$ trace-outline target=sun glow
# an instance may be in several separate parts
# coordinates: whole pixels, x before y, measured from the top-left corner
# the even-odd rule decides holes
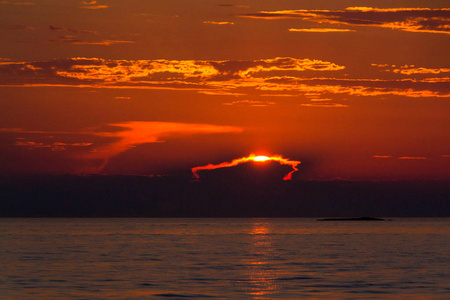
[[[257,156],[253,158],[254,161],[259,162],[263,162],[271,159],[270,157],[264,156]]]
[[[288,174],[284,176],[283,180],[292,180],[292,174],[298,170],[297,166],[302,162],[299,161],[291,160],[284,158],[280,155],[267,156],[251,154],[248,156],[235,159],[230,162],[225,162],[218,164],[210,164],[203,166],[195,167],[191,169],[194,179],[200,179],[198,172],[202,170],[212,170],[216,169],[236,166],[242,163],[252,162],[258,162],[275,161],[283,165],[289,165],[292,167],[292,171],[288,173]]]

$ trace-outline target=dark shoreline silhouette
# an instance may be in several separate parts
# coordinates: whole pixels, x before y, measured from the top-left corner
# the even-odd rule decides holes
[[[0,177],[0,217],[294,217],[335,218],[357,218],[362,216],[405,217],[450,217],[450,181],[388,181],[380,182],[358,181],[310,181],[296,180],[288,181],[259,178],[231,178],[225,176],[193,183],[190,177],[162,177],[94,175],[85,176],[67,175],[41,175],[37,176]]]
[[[373,217],[357,217],[353,218],[329,218],[319,219],[316,221],[388,221],[388,219],[379,218]]]

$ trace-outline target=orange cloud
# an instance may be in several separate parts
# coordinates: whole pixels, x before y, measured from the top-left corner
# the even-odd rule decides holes
[[[338,32],[353,32],[356,30],[346,29],[327,28],[317,28],[301,29],[291,28],[287,31],[294,32],[308,32],[319,33]]]
[[[271,20],[276,19],[301,19],[307,21],[319,23],[340,24],[355,26],[367,26],[380,27],[412,32],[439,33],[450,34],[450,9],[446,8],[435,9],[425,8],[387,8],[383,9],[368,7],[349,7],[344,10],[292,10],[270,11],[261,11],[257,13],[245,14],[237,15],[240,17]]]
[[[42,86],[92,88],[195,90],[208,95],[225,95],[242,96],[251,92],[265,95],[312,95],[316,98],[327,98],[332,94],[344,94],[362,96],[396,95],[407,97],[449,97],[450,93],[447,87],[441,83],[449,81],[444,78],[375,79],[349,78],[341,71],[346,68],[331,62],[309,59],[298,59],[288,57],[247,61],[226,60],[222,61],[202,60],[110,60],[95,58],[77,58],[39,62],[20,62],[0,61],[0,86],[13,86],[17,85],[33,87]],[[342,78],[310,77],[321,72],[332,72]],[[439,72],[446,71],[442,67]]]
[[[60,36],[56,39],[50,39],[49,42],[65,43],[77,45],[101,45],[108,46],[116,44],[128,44],[135,43],[134,41],[122,40],[111,40],[107,39],[99,40],[82,40],[75,36]]]
[[[230,92],[226,91],[220,90],[218,91],[198,91],[198,93],[209,95],[213,95],[228,96],[244,96],[247,94],[241,93]]]
[[[278,94],[272,93],[274,94],[261,94],[258,96],[265,97],[296,97],[300,95],[290,94]]]
[[[228,133],[239,133],[244,130],[239,127],[205,124],[178,123],[170,122],[126,122],[122,123],[108,124],[108,130],[96,128],[92,128],[77,132],[30,131],[19,128],[0,128],[0,132],[6,132],[26,135],[26,138],[16,138],[15,146],[21,147],[25,147],[30,150],[41,148],[53,151],[63,151],[69,149],[65,147],[73,147],[78,148],[78,151],[72,151],[67,155],[73,158],[78,159],[84,163],[73,173],[100,173],[106,165],[111,157],[128,150],[141,144],[163,142],[168,138],[183,135],[209,134]],[[55,135],[60,135],[66,138],[71,137],[95,140],[93,137],[106,138],[96,142],[56,142],[52,141]],[[94,165],[86,163],[93,160],[97,162]],[[34,136],[33,141],[30,141],[29,135]],[[85,152],[79,149],[86,147]]]
[[[392,156],[386,155],[375,155],[372,157],[377,158],[384,158],[382,159],[392,158]]]
[[[29,150],[32,150],[36,148],[47,148],[51,150],[52,151],[65,151],[67,146],[78,147],[85,147],[93,145],[90,143],[81,142],[73,143],[56,142],[50,143],[39,142],[29,141],[24,141],[20,139],[14,143],[15,146],[21,146],[25,147]]]
[[[332,101],[332,99],[330,98],[314,98],[310,99],[310,101],[315,102],[325,102]]]
[[[332,103],[334,104],[300,104],[300,106],[310,107],[327,108],[346,108],[350,106],[343,104]]]
[[[234,22],[222,21],[205,21],[202,23],[206,24],[221,25],[234,25]]]
[[[292,167],[292,171],[288,173],[288,174],[284,176],[283,180],[292,180],[292,174],[298,170],[297,166],[302,162],[299,161],[291,160],[284,158],[280,155],[268,156],[260,156],[253,154],[248,155],[250,156],[235,159],[230,162],[224,162],[219,164],[213,165],[215,164],[210,164],[203,166],[195,167],[191,169],[194,179],[200,179],[198,172],[204,170],[212,170],[216,169],[223,168],[233,167],[243,163],[252,162],[259,162],[274,161],[279,163],[283,165],[288,165]]]
[[[74,29],[72,28],[58,27],[50,25],[49,24],[48,30],[52,31],[63,32],[80,33],[84,33],[96,35],[98,34],[98,31],[88,30]]]
[[[450,68],[425,68],[421,67],[417,68],[411,68],[403,67],[400,69],[395,69],[391,72],[404,74],[406,75],[417,74],[433,74],[448,73],[450,72]]]
[[[102,9],[110,7],[107,5],[103,5],[97,4],[97,1],[82,1],[82,6],[81,4],[80,8],[87,9]]]
[[[41,83],[46,80],[51,81],[55,84],[71,83],[76,84],[89,83],[93,85],[127,84],[131,86],[141,86],[147,84],[175,83],[194,84],[201,86],[207,85],[211,87],[220,86],[223,90],[228,84],[232,89],[237,79],[243,85],[247,79],[251,85],[258,80],[266,72],[272,72],[337,71],[346,68],[333,63],[319,60],[288,58],[290,57],[249,61],[238,61],[164,60],[108,60],[96,58],[80,58],[62,60],[55,60],[47,62],[20,62],[0,63],[0,74],[5,75],[4,82],[13,75],[21,77],[20,82],[37,80]],[[72,43],[84,43],[84,41],[68,40]],[[95,44],[103,44],[103,42],[91,42]]]
[[[234,105],[243,105],[261,107],[265,107],[269,105],[273,105],[276,103],[274,102],[267,101],[249,100],[237,100],[239,101],[235,101],[224,103],[222,104],[225,105],[231,106]]]
[[[117,138],[119,140],[103,146],[96,147],[90,152],[82,156],[85,158],[96,158],[101,159],[105,162],[94,170],[89,171],[99,173],[106,165],[111,157],[141,144],[150,143],[163,142],[165,138],[170,136],[181,135],[208,134],[221,133],[239,133],[244,130],[238,127],[203,124],[178,123],[166,122],[127,122],[123,123],[109,124],[109,126],[115,127],[121,130],[109,132],[102,131],[92,133],[96,136],[109,137]]]
[[[427,74],[435,74],[437,75],[443,73],[448,73],[450,72],[450,68],[435,68],[417,67],[414,65],[406,65],[400,66],[385,64],[380,64],[372,63],[371,66],[372,66],[384,69],[383,71],[388,72],[392,72],[398,74],[408,75]],[[440,78],[438,79],[442,79],[444,78]]]
[[[423,160],[427,158],[425,157],[416,157],[406,156],[402,156],[404,157],[400,157],[397,159],[406,160]]]
[[[24,2],[8,1],[0,1],[0,5],[3,4],[7,5],[24,6],[31,5],[35,5],[35,3],[31,2]]]

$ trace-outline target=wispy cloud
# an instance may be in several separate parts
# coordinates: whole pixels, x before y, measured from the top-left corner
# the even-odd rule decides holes
[[[51,37],[43,41],[49,42],[65,44],[82,45],[95,45],[108,46],[120,44],[134,44],[136,41],[126,40],[112,39],[111,36],[106,35],[102,34],[95,30],[80,29],[64,27],[60,27],[52,25],[50,25],[47,27],[35,27],[22,25],[18,25],[13,27],[6,27],[6,29],[19,30],[29,30],[44,31],[50,33]],[[29,43],[33,43],[37,41],[18,41],[16,42]],[[57,36],[55,34],[61,34]]]
[[[87,9],[94,9],[92,10],[98,9],[102,9],[110,7],[108,5],[100,4],[96,1],[82,1],[80,8]]]
[[[392,156],[388,155],[375,155],[372,157],[377,158],[385,159],[392,158]]]
[[[205,21],[202,23],[206,24],[219,25],[234,25],[234,22],[222,21]]]
[[[299,19],[311,22],[353,26],[365,26],[380,27],[411,32],[437,33],[450,34],[450,8],[435,9],[427,8],[387,8],[383,9],[368,7],[349,7],[344,10],[292,10],[270,11],[261,11],[257,13],[243,14],[237,15],[240,17],[271,20],[276,19]]]
[[[163,142],[172,137],[202,134],[239,133],[244,130],[240,127],[205,124],[177,123],[172,122],[126,122],[118,123],[108,124],[100,128],[93,128],[75,132],[36,131],[26,130],[18,128],[0,128],[0,132],[7,133],[11,133],[16,135],[16,141],[13,146],[29,149],[30,151],[38,149],[49,151],[59,152],[68,151],[66,155],[74,159],[78,159],[82,161],[94,161],[94,164],[83,164],[75,173],[97,173],[101,172],[108,162],[111,157],[137,146],[141,144]],[[80,141],[81,138],[93,140],[95,137],[104,139],[101,143],[84,140]],[[59,137],[66,139],[78,140],[69,142],[55,141]]]
[[[71,28],[59,27],[51,25],[49,25],[48,29],[51,31],[59,31],[77,33],[84,33],[96,35],[99,33],[97,31],[89,30],[75,29]]]
[[[267,101],[249,100],[238,100],[236,101],[235,101],[223,103],[223,105],[227,105],[230,106],[234,105],[247,106],[264,107],[275,104],[275,102]]]
[[[222,96],[244,96],[247,94],[243,93],[230,92],[228,91],[219,90],[217,91],[198,91],[198,93],[207,95]]]
[[[395,73],[399,73],[407,75],[416,74],[435,74],[446,73],[450,73],[450,68],[423,68],[421,67],[417,68],[405,67],[401,67],[403,68],[391,70]]]
[[[244,8],[250,8],[250,6],[248,5],[242,5],[226,4],[220,4],[217,6],[222,7],[229,7]]]
[[[316,102],[325,102],[332,101],[332,99],[330,98],[313,98],[309,101]]]
[[[184,135],[205,134],[230,133],[239,133],[243,130],[238,127],[213,125],[209,124],[172,123],[170,122],[128,122],[124,123],[109,124],[109,126],[116,127],[118,131],[98,132],[93,133],[96,135],[106,137],[112,137],[118,139],[117,141],[100,147],[96,147],[93,151],[85,154],[85,158],[100,158],[105,162],[99,167],[96,172],[100,172],[108,162],[110,158],[118,154],[134,147],[140,144],[149,143],[162,142],[170,136]]]
[[[320,104],[316,103],[312,104],[310,103],[306,103],[308,104],[300,104],[298,105],[307,107],[324,108],[345,108],[349,107],[348,105],[344,104],[332,103],[328,104]]]
[[[410,156],[409,156],[401,156],[403,157],[399,157],[398,159],[403,160],[424,160],[428,158],[424,157]]]
[[[22,6],[35,5],[35,3],[33,2],[27,2],[11,1],[0,1],[0,5],[7,5]]]
[[[51,42],[60,43],[65,43],[77,45],[99,45],[108,46],[118,44],[130,44],[135,43],[134,41],[122,40],[111,40],[107,39],[97,40],[87,40],[81,39],[76,36],[60,36],[56,39],[52,39],[48,40]]]
[[[306,29],[290,28],[289,31],[292,32],[303,32],[320,33],[339,32],[353,32],[356,30],[346,29],[328,28],[310,28]]]
[[[47,148],[51,151],[65,151],[67,146],[68,147],[85,147],[90,146],[94,143],[80,142],[73,143],[59,142],[55,142],[49,143],[41,142],[27,141],[17,140],[14,145],[16,146],[20,146],[25,147],[29,150],[33,150],[37,148]]]
[[[385,64],[380,64],[372,63],[371,66],[380,68],[382,71],[387,72],[391,72],[399,74],[407,75],[428,74],[435,74],[450,73],[450,68],[436,68],[418,67],[414,65],[405,65],[401,66]]]

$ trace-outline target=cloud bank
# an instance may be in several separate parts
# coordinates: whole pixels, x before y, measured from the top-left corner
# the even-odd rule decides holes
[[[273,94],[306,95],[316,94],[321,96],[315,98],[328,98],[332,94],[343,94],[361,96],[369,96],[392,95],[417,98],[422,97],[450,97],[450,88],[447,81],[442,75],[447,73],[448,68],[431,69],[410,67],[391,71],[398,77],[390,79],[366,78],[352,78],[344,73],[346,67],[332,62],[312,59],[302,59],[287,57],[279,57],[271,59],[264,59],[243,61],[239,60],[116,60],[96,58],[76,58],[38,62],[20,62],[0,61],[0,86],[65,86],[85,88],[97,88],[194,90],[209,95],[227,95],[240,96],[248,93],[266,95]],[[429,75],[425,79],[423,74]]]
[[[261,11],[256,13],[242,14],[238,15],[239,17],[270,20],[279,19],[299,19],[316,23],[355,26],[364,26],[379,27],[411,32],[437,33],[446,34],[450,34],[450,8],[435,9],[427,8],[387,8],[357,7],[349,7],[343,10],[291,10],[269,11]]]

